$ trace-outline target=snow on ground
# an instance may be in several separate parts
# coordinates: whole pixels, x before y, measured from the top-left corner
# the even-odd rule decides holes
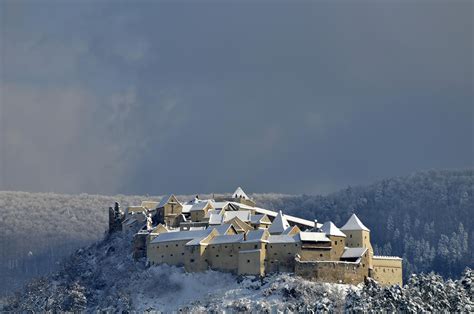
[[[142,272],[130,282],[131,300],[134,310],[141,311],[159,310],[167,312],[176,310],[195,311],[233,309],[246,310],[282,310],[292,304],[297,308],[299,303],[311,303],[311,297],[314,303],[330,304],[337,303],[343,308],[343,301],[348,290],[358,289],[348,285],[326,284],[309,282],[288,274],[274,275],[261,280],[251,276],[245,277],[238,277],[234,275],[210,270],[202,273],[186,273],[182,268],[165,265],[159,265],[147,269]],[[310,292],[304,295],[303,290]]]
[[[22,312],[27,311],[77,311],[96,312],[100,311],[117,312],[129,311],[144,312],[224,312],[228,313],[247,312],[341,312],[400,311],[414,313],[425,310],[467,312],[474,310],[473,293],[474,272],[467,268],[460,280],[445,280],[436,274],[422,274],[412,276],[405,286],[381,287],[373,281],[355,286],[311,282],[290,274],[274,274],[261,279],[250,277],[242,277],[210,270],[202,273],[186,273],[183,268],[164,265],[146,267],[144,260],[134,261],[131,255],[131,233],[114,234],[87,248],[76,251],[71,257],[64,261],[59,272],[48,277],[34,280],[16,295],[0,304],[0,311]]]

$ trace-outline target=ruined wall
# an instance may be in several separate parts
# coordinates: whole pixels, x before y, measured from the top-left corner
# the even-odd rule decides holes
[[[138,259],[146,256],[147,241],[148,233],[143,232],[139,232],[134,235],[133,240],[133,255],[134,259]]]
[[[397,284],[401,286],[403,285],[402,278],[402,259],[394,257],[373,256],[373,268],[372,277],[376,280],[383,285],[388,285]]]

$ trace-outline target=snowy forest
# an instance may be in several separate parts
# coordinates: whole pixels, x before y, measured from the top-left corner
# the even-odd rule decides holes
[[[272,209],[281,209],[286,213],[309,219],[317,219],[321,222],[331,220],[338,226],[342,225],[352,212],[356,213],[371,230],[372,241],[376,254],[403,256],[405,279],[412,273],[435,271],[446,278],[458,276],[466,266],[473,267],[474,261],[473,221],[474,203],[474,170],[453,171],[427,171],[408,176],[383,180],[368,186],[352,187],[324,196],[267,194],[251,194],[260,206]],[[85,246],[103,237],[107,224],[107,208],[118,200],[124,208],[130,204],[139,204],[143,200],[159,200],[160,196],[140,196],[64,195],[48,193],[0,192],[0,276],[5,279],[0,283],[0,292],[3,296],[9,291],[15,290],[31,278],[56,270],[60,260],[80,247]],[[180,196],[183,200],[192,196]]]

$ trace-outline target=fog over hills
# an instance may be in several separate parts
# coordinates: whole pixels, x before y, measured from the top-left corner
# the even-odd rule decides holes
[[[321,221],[331,220],[339,226],[347,219],[352,212],[356,212],[363,222],[371,229],[374,248],[377,254],[403,256],[405,277],[414,272],[436,271],[446,277],[458,276],[465,267],[474,265],[474,214],[474,170],[420,172],[409,176],[383,180],[368,186],[352,187],[324,196],[268,194],[250,194],[260,206],[272,209],[281,209],[286,213]],[[18,288],[28,279],[56,270],[61,259],[80,247],[88,245],[102,238],[107,227],[107,208],[118,200],[124,208],[130,204],[137,204],[146,199],[159,201],[161,197],[139,196],[67,195],[47,193],[0,192],[0,276],[5,279],[0,284],[2,294]],[[180,200],[194,197],[182,195]]]

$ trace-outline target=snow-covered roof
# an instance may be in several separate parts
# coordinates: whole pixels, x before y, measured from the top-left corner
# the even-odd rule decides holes
[[[262,229],[257,229],[259,230],[252,230],[247,233],[245,242],[258,242],[265,241],[265,238],[266,230]]]
[[[213,214],[220,214],[221,210],[212,209],[208,211],[207,212],[204,217],[206,218],[210,218],[210,215]]]
[[[394,260],[402,260],[402,258],[395,256],[378,256],[374,255],[373,258],[374,259],[379,259]]]
[[[291,226],[289,227],[282,232],[282,234],[288,234],[294,230],[294,229],[298,227],[295,226]]]
[[[233,243],[237,243],[243,241],[244,237],[244,235],[242,234],[239,234],[235,235],[221,235],[217,236],[210,240],[209,244],[220,244]]]
[[[248,210],[241,210],[237,211],[229,211],[225,212],[224,217],[224,221],[226,221],[226,222],[234,218],[234,217],[238,217],[241,221],[246,222],[250,221],[251,216],[251,212]]]
[[[275,211],[262,208],[239,203],[231,202],[230,203],[239,208],[242,208],[255,211],[257,213],[261,214],[265,214],[270,217],[276,217],[279,213]],[[315,223],[316,222],[305,219],[285,214],[284,215],[288,222],[301,225],[311,228],[315,227]],[[322,226],[322,224],[318,223],[316,224],[318,228]]]
[[[348,230],[346,231],[355,230],[363,230],[370,231],[360,220],[356,215],[357,214],[352,214],[350,218],[348,220],[345,225],[340,228],[340,230]]]
[[[206,229],[205,230],[183,231],[161,233],[154,239],[153,239],[151,243],[156,243],[172,241],[189,240],[200,237],[208,235],[212,230]]]
[[[329,221],[327,223],[326,221],[320,229],[323,232],[327,235],[329,236],[333,236],[346,237],[346,236],[340,229],[335,226],[333,222]]]
[[[362,256],[367,250],[367,248],[359,247],[355,248],[346,248],[344,252],[341,257],[342,259],[349,258],[358,258]]]
[[[193,205],[191,204],[183,204],[182,207],[182,213],[189,213]]]
[[[211,214],[209,218],[209,225],[218,225],[222,224],[223,220],[224,217],[222,215],[218,214]]]
[[[319,232],[303,232],[303,231],[299,233],[294,236],[300,239],[300,241],[309,242],[330,242],[330,241],[329,237],[328,239],[325,233]]]
[[[212,201],[212,204],[215,209],[219,209],[219,210],[223,208],[229,204],[230,203],[226,201],[220,202]]]
[[[222,224],[220,225],[209,227],[211,229],[216,229],[219,234],[220,235],[224,235],[229,229],[233,227],[231,224]]]
[[[203,210],[209,203],[210,205],[210,200],[206,200],[204,201],[200,201],[192,205],[190,212],[194,211],[198,211]]]
[[[271,243],[294,243],[298,242],[293,236],[285,235],[270,235],[268,238],[268,242]]]
[[[290,226],[286,218],[282,213],[281,211],[280,211],[273,221],[268,230],[271,234],[280,234],[283,232]]]
[[[164,206],[169,201],[171,197],[175,197],[174,196],[173,194],[169,195],[168,195],[162,198],[156,207],[156,208],[160,208]],[[178,202],[180,205],[179,201]]]
[[[208,229],[204,226],[194,226],[192,227],[188,227],[190,228],[186,231],[192,231],[200,230],[204,230]]]
[[[211,235],[212,232],[216,232],[212,230],[207,230],[209,231],[208,233],[201,236],[197,237],[186,243],[186,246],[200,245],[203,240]]]
[[[265,214],[255,214],[257,215],[252,215],[250,219],[252,225],[253,224],[267,223],[266,224],[268,223],[264,221],[265,222],[260,221],[265,217]]]
[[[246,194],[241,187],[238,187],[235,191],[232,196],[232,198],[243,198],[248,200],[249,199],[250,199]]]

